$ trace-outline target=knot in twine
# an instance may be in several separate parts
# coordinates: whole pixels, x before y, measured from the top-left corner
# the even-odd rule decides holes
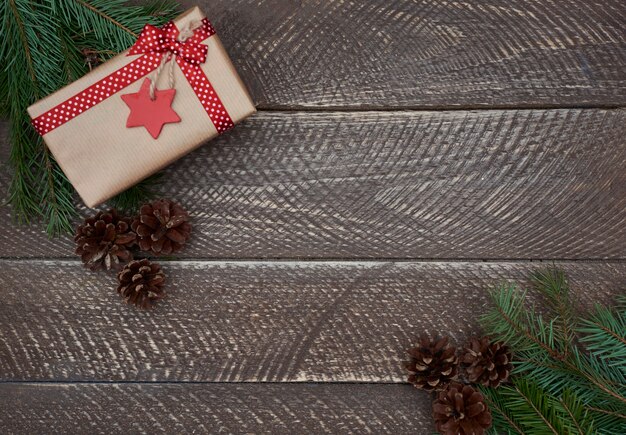
[[[177,38],[170,43],[170,50],[163,54],[160,64],[154,72],[149,91],[150,99],[155,100],[155,91],[159,77],[165,66],[169,60],[168,79],[168,84],[170,89],[174,88],[175,83],[174,76],[174,68],[175,58],[180,51],[181,45],[188,39],[193,36],[196,29],[202,26],[202,21],[191,21],[185,28],[181,30]]]

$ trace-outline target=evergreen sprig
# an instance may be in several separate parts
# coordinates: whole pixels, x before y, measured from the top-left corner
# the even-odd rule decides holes
[[[542,434],[546,433],[601,434],[626,433],[626,297],[620,297],[613,308],[597,305],[592,312],[583,314],[574,301],[563,271],[549,269],[533,275],[534,289],[543,296],[544,302],[541,310],[527,304],[527,292],[512,284],[503,284],[491,292],[493,307],[480,320],[487,334],[508,344],[515,354],[512,383],[497,389],[481,388],[492,410],[494,417],[493,433]]]
[[[146,23],[161,24],[172,18],[178,10],[171,1],[158,1],[148,5],[130,6],[123,0],[5,0],[0,3],[0,61],[3,66],[0,73],[0,115],[10,120],[9,140],[11,144],[10,163],[13,170],[13,177],[8,192],[14,215],[18,222],[27,223],[34,219],[42,219],[46,224],[46,230],[51,236],[70,231],[72,220],[76,214],[73,189],[41,138],[32,127],[26,109],[29,105],[84,75],[91,67],[84,59],[84,52],[95,53],[101,62],[128,48],[134,41]],[[134,206],[144,200],[149,191],[147,182],[122,195],[125,207]]]
[[[576,394],[566,389],[559,398],[547,392],[532,381],[525,377],[519,377],[514,379],[510,385],[501,386],[497,389],[483,387],[479,388],[485,397],[493,415],[493,425],[491,429],[493,433],[522,434],[576,434],[585,435],[598,433],[591,411],[587,408]]]
[[[580,324],[577,328],[577,332],[582,335],[581,342],[585,344],[588,350],[595,353],[598,358],[608,361],[614,367],[626,377],[626,298],[621,298],[618,302],[616,309],[612,309],[596,304],[594,310],[588,318],[582,319]]]

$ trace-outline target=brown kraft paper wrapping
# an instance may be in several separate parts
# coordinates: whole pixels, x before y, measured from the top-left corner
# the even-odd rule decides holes
[[[63,171],[88,207],[96,206],[173,162],[208,140],[217,136],[218,132],[179,67],[175,64],[174,69],[176,94],[172,106],[181,118],[181,123],[166,124],[158,138],[154,140],[144,127],[125,128],[130,110],[121,98],[123,94],[138,92],[145,76],[43,136],[45,142]],[[219,36],[215,34],[202,42],[209,47],[206,60],[201,66],[234,123],[238,123],[256,111],[253,102],[220,41]],[[51,109],[141,56],[125,56],[128,50],[113,58],[78,80],[29,107],[28,112],[33,119]],[[192,21],[200,20],[206,17],[198,7],[194,7],[174,20],[177,27],[182,30]],[[164,90],[167,86],[166,74],[160,74],[158,88]],[[153,77],[151,72],[146,77]]]

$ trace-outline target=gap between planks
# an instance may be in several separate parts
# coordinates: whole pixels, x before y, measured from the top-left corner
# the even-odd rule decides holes
[[[412,106],[392,106],[386,107],[377,105],[356,107],[350,106],[331,106],[315,107],[280,105],[272,106],[256,105],[257,112],[316,113],[330,113],[335,112],[344,113],[383,112],[387,113],[400,112],[446,112],[469,111],[486,111],[484,112],[509,110],[522,111],[545,110],[557,110],[561,109],[576,110],[618,110],[626,108],[626,104],[591,104],[587,105],[583,104],[537,104],[521,105],[493,104],[483,106],[479,105],[437,106],[416,105]]]
[[[295,385],[300,384],[310,386],[322,386],[333,385],[344,386],[348,385],[361,386],[385,386],[412,385],[407,382],[401,381],[396,382],[388,381],[372,382],[374,381],[337,381],[333,380],[323,381],[290,380],[286,381],[250,381],[246,380],[242,381],[194,381],[176,380],[174,381],[162,380],[157,381],[145,380],[42,380],[0,380],[0,385],[29,385],[36,386],[59,385],[70,384],[83,385],[154,385],[179,385],[183,386],[204,385],[260,385]]]
[[[206,263],[213,264],[244,264],[257,265],[272,263],[279,263],[285,265],[307,264],[316,265],[353,265],[357,264],[370,265],[381,263],[429,263],[433,264],[444,263],[491,263],[496,264],[500,263],[509,264],[517,263],[540,264],[546,266],[553,264],[566,263],[613,264],[621,264],[626,262],[626,258],[597,259],[573,258],[542,258],[538,259],[516,258],[499,259],[495,258],[480,259],[464,258],[419,258],[401,257],[395,258],[391,257],[371,258],[345,258],[341,257],[333,258],[323,257],[317,258],[313,257],[293,258],[285,257],[267,258],[223,257],[189,258],[181,259],[137,256],[136,259],[147,258],[160,263],[198,265]],[[65,257],[0,257],[0,262],[42,263],[69,264],[75,263],[80,264],[81,260]]]

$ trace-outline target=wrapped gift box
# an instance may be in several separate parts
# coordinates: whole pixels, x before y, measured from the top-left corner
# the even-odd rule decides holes
[[[200,9],[196,7],[183,14],[161,30],[143,29],[143,43],[138,42],[129,50],[113,58],[73,83],[29,107],[27,112],[60,166],[87,206],[94,207],[171,163],[208,140],[212,139],[255,112],[254,104],[214,30]],[[164,56],[171,56],[173,65],[165,62],[158,76],[157,89],[167,89],[170,67],[176,92],[171,107],[180,117],[180,122],[165,124],[156,139],[144,127],[126,127],[131,108],[122,100],[122,95],[139,92],[147,77],[154,77]],[[193,31],[193,36],[181,42],[171,38],[160,39],[162,52],[149,52],[154,48],[152,44],[166,28],[175,36],[186,30]],[[206,60],[193,63],[200,50],[192,43],[206,45]]]

